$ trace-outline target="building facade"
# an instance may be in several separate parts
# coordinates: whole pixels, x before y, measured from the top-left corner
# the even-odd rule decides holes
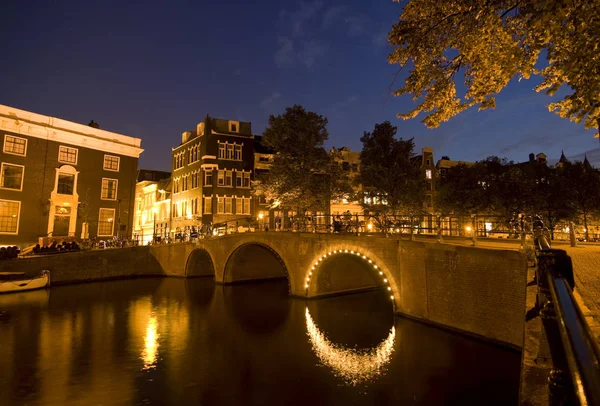
[[[140,139],[56,118],[33,113],[0,104],[0,135],[3,145],[1,156],[0,183],[0,245],[15,245],[24,246],[37,243],[40,237],[58,237],[83,239],[96,238],[129,237],[132,233],[133,209],[138,158],[142,151]]]
[[[250,190],[254,161],[253,136],[251,130],[251,123],[214,118],[206,116],[205,120],[197,125],[196,130],[183,132],[180,145],[172,149],[172,177],[171,234],[184,233],[193,228],[236,220],[250,219],[252,215],[252,198]]]
[[[335,160],[348,175],[352,182],[358,176],[360,169],[360,152],[353,152],[347,147],[343,147],[330,152],[335,154]],[[331,200],[330,205],[330,214],[338,215],[350,212],[353,215],[362,215],[364,211],[359,201],[353,200],[351,196],[347,196],[344,198]],[[359,190],[355,190],[357,193]]]
[[[171,189],[171,174],[167,172],[147,170],[139,170],[138,173],[136,187],[136,198],[134,220],[133,238],[139,244],[146,245],[153,241],[160,241],[169,236],[170,229]]]

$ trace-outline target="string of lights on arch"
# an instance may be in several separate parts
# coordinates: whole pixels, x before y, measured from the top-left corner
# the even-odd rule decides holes
[[[377,264],[371,259],[365,255],[357,251],[345,249],[343,250],[337,250],[329,251],[321,256],[319,258],[311,267],[308,271],[307,275],[305,279],[305,293],[308,297],[308,290],[310,282],[314,272],[316,272],[321,263],[328,257],[335,255],[344,254],[348,254],[357,256],[361,258],[371,266],[372,266],[375,271],[377,271],[383,282],[387,290],[390,294],[390,299],[394,302],[394,296],[395,295],[391,294],[392,289],[387,278],[383,272]]]

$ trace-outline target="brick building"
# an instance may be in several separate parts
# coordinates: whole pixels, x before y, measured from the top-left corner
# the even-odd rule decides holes
[[[252,199],[250,188],[254,162],[254,138],[251,131],[251,123],[214,118],[206,116],[205,120],[197,125],[196,130],[183,132],[180,145],[172,149],[172,180],[171,235],[176,234],[204,224],[214,224],[232,220],[250,219],[252,212]]]
[[[142,151],[139,139],[60,119],[33,113],[0,104],[0,135],[3,145],[1,156],[0,181],[0,245],[15,245],[24,246],[37,243],[39,237],[108,238],[115,236],[130,236],[132,231],[133,207],[138,158]]]

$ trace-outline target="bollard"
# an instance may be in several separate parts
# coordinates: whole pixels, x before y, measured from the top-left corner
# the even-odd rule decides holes
[[[576,238],[575,231],[574,223],[572,222],[573,221],[569,222],[569,229],[570,241],[570,245],[571,247],[575,247],[577,246],[577,242]]]

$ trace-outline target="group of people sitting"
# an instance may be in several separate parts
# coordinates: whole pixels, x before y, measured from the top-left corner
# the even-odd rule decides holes
[[[20,249],[16,246],[7,246],[9,247],[4,247],[0,248],[0,260],[16,258],[20,252]]]
[[[58,245],[55,241],[49,246],[45,246],[41,247],[40,244],[36,244],[36,245],[33,249],[33,254],[46,254],[64,252],[70,252],[79,251],[80,249],[79,245],[75,242],[68,242],[64,241]]]

